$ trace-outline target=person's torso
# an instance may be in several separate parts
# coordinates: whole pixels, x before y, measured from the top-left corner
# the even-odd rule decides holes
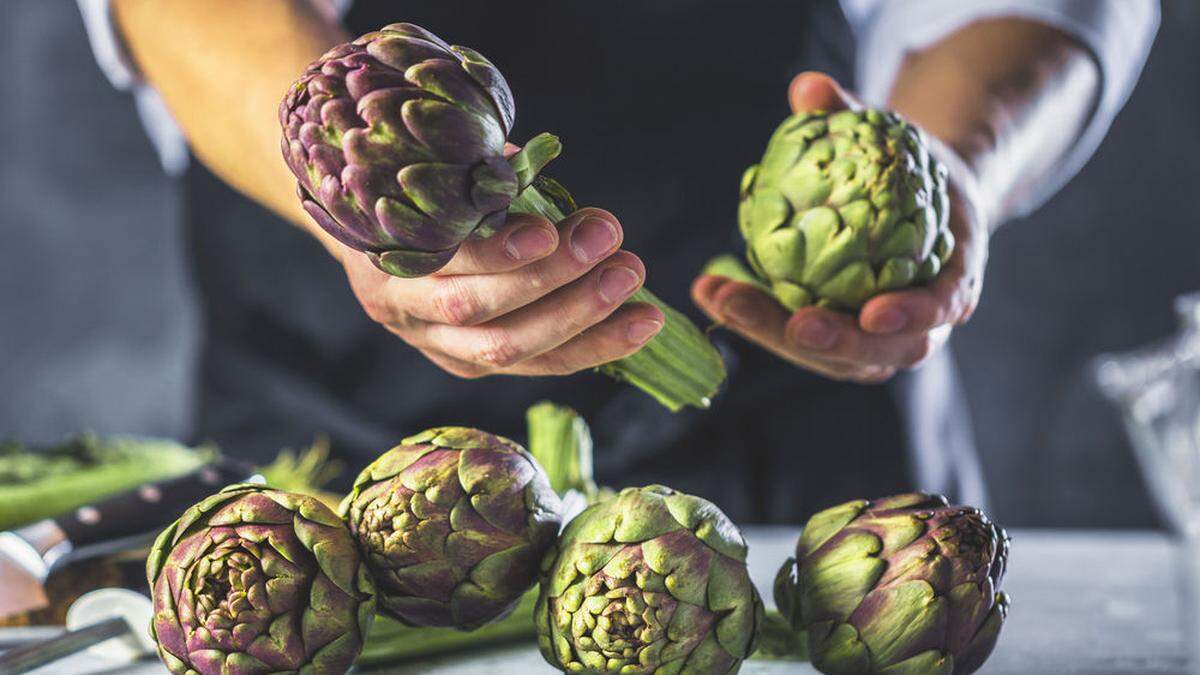
[[[189,176],[191,233],[199,284],[208,312],[199,435],[261,456],[324,432],[359,465],[406,435],[434,425],[463,424],[521,439],[525,406],[545,398],[572,405],[587,416],[597,436],[597,464],[601,479],[617,485],[657,480],[715,498],[733,514],[760,520],[776,519],[835,500],[899,488],[907,482],[900,419],[887,389],[829,383],[718,332],[730,364],[730,384],[711,410],[671,415],[643,393],[589,372],[566,378],[491,377],[467,382],[448,375],[368,320],[349,291],[342,271],[308,236],[237,196],[201,169]],[[505,73],[517,101],[516,144],[546,130],[562,137],[566,151],[545,171],[566,185],[581,204],[605,207],[622,219],[626,246],[647,261],[647,285],[667,301],[704,323],[687,295],[690,283],[709,256],[740,248],[735,219],[740,174],[760,156],[768,134],[788,112],[785,88],[799,70],[839,65],[812,59],[813,22],[849,37],[833,3],[798,0],[660,0],[653,2],[580,3],[545,0],[518,3],[442,0],[402,3],[358,0],[347,19],[353,32],[365,32],[398,20],[422,24],[451,43],[469,45],[487,56]]]

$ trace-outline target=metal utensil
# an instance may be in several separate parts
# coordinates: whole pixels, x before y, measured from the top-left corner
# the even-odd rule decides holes
[[[147,630],[153,614],[152,604],[148,598],[134,591],[113,588],[97,590],[82,596],[72,605],[67,614],[67,630],[60,635],[21,646],[0,654],[0,675],[18,675],[85,650],[90,650],[96,658],[118,662],[126,662],[154,651],[155,645]]]

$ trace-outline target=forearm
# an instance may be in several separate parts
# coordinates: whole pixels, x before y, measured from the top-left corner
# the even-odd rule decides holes
[[[336,258],[343,248],[317,226],[302,209],[295,194],[296,182],[281,158],[278,106],[287,88],[312,60],[348,37],[333,17],[302,0],[113,0],[114,17],[144,77],[160,93],[183,130],[195,155],[230,185],[316,236]]]
[[[992,19],[971,24],[926,49],[906,57],[893,84],[888,103],[955,150],[972,169],[988,198],[984,200],[990,222],[997,224],[1009,214],[1011,198],[1036,181],[1042,180],[1078,139],[1095,106],[1100,86],[1100,69],[1089,51],[1068,35],[1046,25],[1022,19]]]

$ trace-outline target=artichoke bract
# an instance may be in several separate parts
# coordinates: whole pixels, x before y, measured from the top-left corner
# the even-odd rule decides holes
[[[340,675],[350,668],[361,651],[375,613],[372,582],[352,537],[334,512],[314,498],[251,485],[233,485],[191,507],[158,537],[147,560],[147,572],[155,607],[151,629],[160,656],[171,672],[183,675],[247,675],[270,672],[301,672],[325,675]]]
[[[735,673],[754,650],[758,631],[764,620],[764,608],[749,576],[746,564],[747,546],[737,527],[713,503],[660,486],[624,489],[614,497],[592,505],[571,521],[545,561],[535,619],[540,650],[550,664],[564,671],[586,673],[684,673],[700,675]]]
[[[952,253],[954,241],[948,225],[947,173],[931,153],[921,131],[891,112],[871,109],[805,113],[787,118],[773,134],[761,163],[749,168],[742,177],[739,227],[747,245],[746,257],[759,281],[789,310],[814,305],[854,311],[876,294],[924,283],[937,275]],[[712,265],[709,272],[721,275],[720,265]]]
[[[561,526],[560,502],[541,469],[525,450],[512,441],[479,430],[460,427],[435,428],[403,440],[361,472],[340,510],[376,579],[380,611],[409,625],[451,627],[472,630],[507,614],[536,580],[541,559],[551,546]]]
[[[775,595],[781,613],[806,634],[812,662],[821,672],[839,675],[912,674],[933,675],[964,675],[980,668],[993,649],[1009,608],[1009,597],[999,589],[1008,557],[1008,536],[974,507],[950,505],[943,496],[912,493],[880,499],[849,502],[815,514],[808,522],[797,545],[796,558],[787,560],[777,577]]]
[[[299,195],[306,211],[325,231],[350,248],[365,252],[381,270],[399,277],[430,275],[446,265],[469,236],[488,237],[503,224],[508,212],[533,213],[557,223],[576,207],[566,189],[537,173],[562,150],[557,139],[545,133],[530,140],[521,151],[506,159],[503,151],[515,118],[513,96],[503,76],[486,58],[469,48],[449,45],[425,29],[409,24],[394,24],[332,49],[312,64],[288,92],[280,108],[283,158],[299,181]],[[673,411],[686,405],[707,408],[725,376],[722,359],[707,337],[682,314],[669,307],[641,288],[628,301],[656,304],[667,318],[663,330],[636,354],[601,367],[605,373],[640,387]]]

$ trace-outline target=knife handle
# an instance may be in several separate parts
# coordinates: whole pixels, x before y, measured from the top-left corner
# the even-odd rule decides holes
[[[190,506],[230,484],[247,481],[255,471],[243,463],[220,459],[189,474],[155,483],[150,483],[99,502],[76,509],[52,520],[62,531],[73,548],[154,531],[162,528],[174,521]]]

